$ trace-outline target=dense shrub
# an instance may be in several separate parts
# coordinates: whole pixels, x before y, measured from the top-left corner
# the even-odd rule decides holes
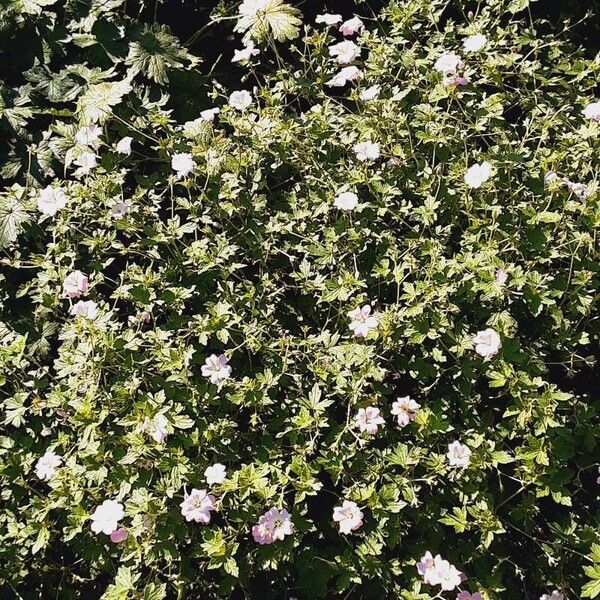
[[[0,19],[5,54],[1,112],[3,189],[0,195],[2,262],[0,337],[3,431],[0,437],[0,584],[3,598],[308,598],[499,599],[596,597],[600,592],[598,484],[600,409],[593,366],[598,351],[600,62],[589,48],[572,42],[575,24],[542,22],[526,0],[492,0],[472,6],[438,0],[395,0],[376,9],[362,2],[344,9],[343,20],[362,14],[341,32],[278,0],[216,6],[187,47],[166,25],[151,21],[152,6],[131,7],[122,0],[93,1],[12,0]],[[224,56],[214,64],[202,55],[204,33],[225,31]],[[246,43],[246,62],[229,63]]]

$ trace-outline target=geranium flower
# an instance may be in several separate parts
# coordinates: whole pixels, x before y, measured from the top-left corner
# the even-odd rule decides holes
[[[249,40],[246,46],[241,50],[234,50],[234,55],[231,61],[232,63],[243,62],[249,61],[252,57],[258,55],[261,51],[257,48],[256,48],[253,41]]]
[[[344,500],[341,506],[335,507],[333,513],[333,520],[338,523],[340,533],[348,534],[360,528],[363,524],[363,513],[355,502],[346,500]]]
[[[378,97],[381,89],[379,85],[374,85],[365,89],[360,92],[359,97],[363,101],[370,101]]]
[[[448,452],[446,455],[450,466],[453,466],[463,468],[467,468],[470,463],[471,451],[469,447],[457,441],[455,441],[448,445]]]
[[[278,540],[283,540],[286,535],[292,535],[294,528],[291,520],[291,516],[286,509],[279,510],[276,508],[272,508],[259,518],[258,524],[252,527],[252,533],[254,540],[261,545],[270,544]]]
[[[600,121],[600,101],[596,101],[587,105],[583,110],[582,113],[585,118],[591,119],[596,121]]]
[[[133,139],[131,136],[125,136],[117,143],[116,147],[116,151],[121,154],[127,155],[131,155],[131,146]]]
[[[91,517],[92,523],[91,528],[94,533],[102,532],[108,535],[112,534],[118,528],[119,524],[118,522],[124,517],[124,513],[122,504],[113,500],[105,500],[101,505],[97,507]]]
[[[232,369],[228,364],[228,359],[224,354],[218,355],[213,354],[206,358],[204,365],[200,368],[203,376],[209,378],[210,382],[215,385],[220,385],[231,376]]]
[[[585,200],[589,197],[590,193],[587,185],[582,183],[575,183],[568,180],[565,183],[566,187],[581,200]]]
[[[180,503],[181,513],[188,522],[193,521],[200,523],[206,524],[210,522],[211,517],[210,513],[215,510],[214,506],[215,498],[204,490],[199,490],[194,488],[189,495],[186,495],[184,500]]]
[[[380,410],[375,407],[368,407],[359,409],[355,418],[355,424],[359,429],[361,433],[365,432],[371,435],[373,435],[377,433],[379,425],[385,425],[385,421],[383,417],[380,416]]]
[[[478,332],[473,338],[473,343],[475,346],[475,351],[486,360],[489,360],[498,353],[502,346],[501,338],[497,332],[492,328],[488,328]]]
[[[214,484],[220,484],[225,480],[226,476],[226,467],[219,463],[213,465],[206,468],[204,472],[205,480],[209,485]]]
[[[359,17],[356,16],[346,21],[340,26],[339,31],[346,37],[351,36],[362,31],[364,28],[364,24]]]
[[[200,116],[201,119],[208,122],[213,122],[216,116],[220,113],[220,109],[218,108],[210,108],[212,109],[208,109],[201,111]]]
[[[467,591],[462,591],[457,595],[456,600],[483,600],[481,594],[477,592],[476,592],[472,594]]]
[[[483,34],[478,34],[467,37],[463,43],[463,48],[465,52],[478,52],[484,48],[487,43],[487,37]]]
[[[336,24],[342,21],[342,16],[338,14],[332,14],[327,13],[321,14],[316,16],[315,21],[318,24],[325,24],[331,26]]]
[[[90,151],[86,151],[78,155],[74,162],[79,168],[75,172],[76,175],[86,175],[90,173],[97,165],[97,157],[95,153]]]
[[[456,72],[464,66],[462,59],[457,54],[448,52],[441,55],[436,61],[434,65],[434,69],[439,72],[445,75],[451,75],[456,74]]]
[[[329,47],[329,56],[336,59],[337,63],[341,65],[346,65],[357,59],[361,54],[361,48],[351,41],[345,40]]]
[[[79,297],[87,291],[88,285],[88,278],[85,274],[78,270],[75,270],[66,277],[63,282],[63,291],[65,295],[72,299]]]
[[[60,210],[66,206],[68,199],[65,193],[61,188],[49,186],[40,191],[37,202],[38,209],[43,215],[53,216]]]
[[[102,129],[97,125],[93,124],[86,127],[80,128],[75,135],[75,139],[78,144],[85,145],[89,146],[97,150],[100,135],[102,134]]]
[[[436,572],[435,567],[435,562],[434,558],[431,553],[432,552],[427,551],[424,556],[422,556],[420,560],[416,565],[418,573],[423,577],[424,582],[430,585],[435,585],[439,584],[439,579]]]
[[[335,207],[341,210],[348,211],[355,209],[358,204],[358,197],[355,193],[351,192],[342,192],[336,196],[333,203]]]
[[[545,185],[549,185],[554,182],[560,179],[560,178],[557,173],[551,171],[547,173],[546,173],[544,177],[544,181]]]
[[[377,315],[371,313],[372,308],[368,304],[348,312],[348,316],[351,320],[349,327],[356,337],[367,337],[370,331],[378,326],[378,319]]]
[[[378,159],[380,155],[380,147],[379,143],[374,143],[370,141],[358,142],[354,147],[354,151],[356,156],[358,160],[362,162],[367,161],[374,161]]]
[[[172,155],[171,163],[172,169],[176,172],[178,180],[187,177],[195,168],[197,166],[190,153],[176,153]]]
[[[110,534],[110,538],[113,543],[120,543],[124,541],[128,538],[128,533],[126,529],[122,527],[117,529]]]
[[[417,564],[417,570],[422,577],[424,582],[430,585],[440,585],[443,591],[451,591],[461,583],[462,579],[461,573],[452,565],[448,561],[443,559],[438,553],[434,558],[428,550]]]
[[[85,301],[81,301],[81,300],[72,306],[70,311],[71,315],[78,317],[82,317],[87,319],[92,320],[96,319],[99,313],[97,303],[91,300]]]
[[[162,444],[166,439],[169,433],[168,428],[169,421],[165,415],[159,412],[153,419],[146,418],[144,422],[144,428],[157,443]]]
[[[452,75],[445,75],[441,83],[446,87],[456,86],[463,86],[469,84],[469,80],[466,76]]]
[[[467,185],[472,188],[478,188],[490,178],[491,174],[491,165],[489,162],[485,161],[480,164],[474,164],[468,169],[464,177],[464,180]]]
[[[396,415],[398,424],[401,428],[405,426],[415,419],[417,411],[421,408],[420,404],[413,400],[408,396],[404,397],[399,397],[392,405],[391,414]]]
[[[540,598],[540,600],[564,600],[564,594],[562,594],[559,590],[555,590],[550,594],[543,594]]]
[[[252,105],[253,101],[252,95],[249,91],[245,90],[241,90],[232,92],[229,98],[229,106],[237,110],[241,111],[245,110]]]
[[[342,87],[346,85],[349,81],[354,81],[360,78],[362,74],[358,67],[354,66],[349,66],[343,68],[329,80],[327,81],[327,85],[334,87]]]
[[[62,458],[51,450],[47,450],[44,455],[37,460],[35,467],[36,476],[40,479],[46,481],[50,480],[54,476],[57,469],[62,463]]]
[[[504,269],[500,268],[496,270],[495,275],[495,279],[498,284],[503,285],[507,282],[508,278],[508,274]]]

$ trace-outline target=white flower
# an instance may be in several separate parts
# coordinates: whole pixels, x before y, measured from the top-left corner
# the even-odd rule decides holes
[[[130,155],[131,153],[131,146],[133,138],[129,136],[125,136],[117,143],[116,147],[116,151],[121,154]]]
[[[118,199],[112,202],[110,206],[110,216],[113,218],[118,219],[123,217],[131,210],[130,203],[128,200],[125,201]]]
[[[374,85],[365,89],[360,92],[359,97],[362,101],[369,101],[375,99],[379,94],[381,89],[379,85]]]
[[[341,87],[345,86],[347,82],[351,81],[355,81],[361,77],[361,73],[357,66],[353,66],[344,67],[329,80],[327,81],[327,85],[334,87]]]
[[[245,90],[235,91],[230,95],[229,100],[229,106],[237,110],[242,111],[248,108],[252,104],[253,100],[252,95],[249,91]]]
[[[600,121],[600,101],[596,101],[588,105],[583,109],[582,113],[585,118],[591,119],[596,121]]]
[[[90,173],[97,165],[97,158],[96,154],[90,151],[81,153],[74,161],[74,164],[79,167],[75,172],[76,175],[86,175]]]
[[[206,358],[204,365],[200,368],[203,376],[209,378],[210,382],[215,385],[220,385],[231,376],[232,369],[228,364],[228,359],[224,354],[218,355],[213,354]]]
[[[315,22],[318,24],[325,24],[331,26],[336,24],[342,21],[342,16],[338,14],[332,14],[327,13],[321,14],[316,16]]]
[[[146,418],[144,422],[144,428],[157,443],[163,444],[169,434],[168,429],[169,422],[165,414],[159,413],[152,419]]]
[[[340,210],[349,211],[355,209],[358,204],[358,197],[355,193],[351,192],[343,192],[338,194],[334,200],[334,206]]]
[[[540,600],[564,600],[564,596],[559,590],[555,590],[550,594],[543,594],[540,598]]]
[[[581,200],[585,200],[589,197],[590,193],[589,188],[586,184],[580,183],[575,183],[568,180],[565,183],[566,187]]]
[[[89,146],[95,149],[98,147],[99,138],[103,130],[97,125],[93,124],[92,125],[85,127],[80,128],[75,135],[75,139],[78,144],[85,145]]]
[[[172,169],[176,171],[177,177],[179,179],[186,177],[193,171],[196,166],[196,164],[191,154],[189,153],[175,153],[172,157],[171,163]]]
[[[379,143],[374,143],[369,140],[364,142],[357,143],[353,148],[355,153],[358,160],[362,162],[367,161],[374,161],[378,159],[380,155],[380,147]]]
[[[62,463],[62,458],[53,452],[54,451],[47,450],[44,455],[40,457],[36,463],[35,469],[36,475],[39,479],[46,481],[50,480],[54,475],[57,469]]]
[[[361,55],[361,48],[351,41],[345,40],[329,47],[329,55],[336,58],[338,64],[342,65],[346,65],[353,61]]]
[[[226,467],[219,463],[217,463],[207,468],[204,472],[205,480],[209,485],[222,483],[226,477]]]
[[[501,339],[498,333],[493,328],[489,328],[478,332],[473,338],[473,342],[475,345],[475,351],[481,356],[488,360],[498,353],[502,345]]]
[[[122,504],[113,500],[105,500],[101,505],[97,507],[91,517],[92,523],[91,528],[94,533],[102,532],[109,535],[118,528],[118,522],[124,517],[124,513]]]
[[[457,54],[453,53],[443,53],[437,60],[434,66],[434,69],[443,74],[448,75],[455,74],[458,69],[462,68],[464,64],[461,58]]]
[[[355,502],[344,500],[341,506],[334,507],[333,520],[338,523],[340,533],[349,534],[362,526],[363,522],[363,513]]]
[[[487,43],[487,37],[483,34],[476,34],[469,37],[465,39],[463,44],[463,48],[465,52],[478,52],[484,48]]]
[[[210,122],[214,121],[216,115],[220,113],[220,109],[218,108],[210,108],[212,109],[208,109],[201,111],[200,115],[201,119],[206,120],[204,121]]]
[[[396,401],[392,405],[391,414],[396,415],[398,424],[400,427],[404,427],[414,420],[418,411],[422,406],[408,396],[404,397],[398,397]]]
[[[98,306],[96,302],[90,300],[86,301],[80,301],[75,304],[71,307],[71,315],[85,318],[90,320],[94,320],[98,315]]]
[[[376,328],[378,324],[378,318],[376,314],[371,314],[372,307],[368,304],[348,312],[348,316],[351,320],[349,327],[356,337],[367,337],[367,336],[371,330]]]
[[[340,26],[339,31],[346,37],[353,35],[363,30],[364,28],[364,24],[360,18],[356,16],[346,21]]]
[[[38,209],[43,215],[53,216],[61,209],[65,207],[68,199],[64,191],[60,188],[48,186],[42,190],[41,189],[37,202]]]
[[[471,451],[469,447],[457,441],[455,441],[448,445],[448,453],[446,454],[450,466],[454,466],[462,468],[467,468],[470,463]]]
[[[368,407],[359,409],[355,418],[355,424],[361,433],[365,432],[371,435],[373,435],[377,433],[379,425],[385,425],[385,420],[380,414],[380,410],[375,407]]]
[[[544,181],[545,185],[549,185],[556,181],[557,181],[561,180],[557,173],[551,171],[546,173],[544,177]]]
[[[467,171],[464,177],[465,183],[471,188],[478,188],[490,178],[491,174],[491,164],[485,160],[482,164],[473,164]]]
[[[249,61],[252,57],[257,55],[261,52],[255,46],[253,41],[249,40],[246,46],[241,50],[234,50],[234,56],[231,60],[232,63],[243,62]]]
[[[75,270],[66,277],[63,282],[63,291],[66,296],[73,299],[77,298],[87,291],[88,285],[88,278],[85,274],[78,270]]]
[[[193,521],[205,524],[209,523],[211,518],[211,511],[214,511],[215,498],[204,490],[200,490],[193,488],[188,496],[187,494],[180,505],[181,509],[181,514],[185,517],[186,521]]]

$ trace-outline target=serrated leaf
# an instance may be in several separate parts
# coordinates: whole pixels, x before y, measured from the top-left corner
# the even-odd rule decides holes
[[[103,82],[89,86],[86,92],[78,99],[77,109],[81,123],[87,125],[91,123],[102,123],[106,121],[112,113],[112,107],[118,105],[122,100],[123,96],[131,91],[132,87],[128,80],[124,80],[117,82]]]

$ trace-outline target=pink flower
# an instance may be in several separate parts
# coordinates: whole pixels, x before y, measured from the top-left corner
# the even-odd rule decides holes
[[[478,332],[473,338],[473,344],[475,344],[475,351],[486,360],[490,359],[498,353],[502,346],[501,338],[495,330],[491,328],[486,329]]]
[[[439,582],[435,569],[435,562],[431,552],[427,551],[424,556],[421,557],[420,561],[416,564],[418,572],[423,578],[424,582],[430,585],[437,585]]]
[[[543,594],[540,598],[540,600],[564,600],[564,595],[558,590],[554,590],[550,595],[548,594]]]
[[[457,441],[455,441],[448,445],[448,453],[446,454],[450,466],[454,466],[462,468],[467,468],[470,463],[471,451],[469,447]]]
[[[363,524],[363,513],[355,502],[344,500],[341,506],[335,507],[333,513],[333,520],[338,523],[340,533],[348,534],[360,528]]]
[[[361,54],[361,48],[351,41],[345,40],[329,47],[329,56],[335,58],[338,64],[342,65],[346,65],[357,59]]]
[[[351,320],[349,327],[356,337],[367,337],[370,331],[378,326],[378,319],[377,315],[371,313],[371,306],[367,304],[361,307],[348,312],[348,316]]]
[[[434,65],[434,69],[439,72],[445,75],[454,75],[458,70],[463,68],[464,64],[461,58],[457,54],[453,53],[444,53],[439,57]]]
[[[97,507],[91,517],[92,523],[91,528],[94,533],[102,532],[108,535],[112,534],[118,527],[118,522],[124,517],[124,513],[122,504],[114,500],[105,500],[101,505]]]
[[[508,274],[504,269],[498,268],[495,274],[495,279],[498,284],[503,285],[507,282],[508,278]]]
[[[472,594],[467,591],[461,591],[457,596],[456,600],[483,600],[481,595],[477,592],[476,592]]]
[[[441,83],[446,87],[450,87],[454,86],[454,87],[467,85],[469,82],[468,78],[464,76],[454,75],[445,75]]]
[[[88,277],[79,270],[75,270],[66,277],[63,282],[63,291],[66,296],[73,299],[78,297],[86,292],[88,287]]]
[[[113,543],[119,543],[125,541],[128,537],[128,533],[126,529],[122,527],[117,529],[110,534],[110,538]]]
[[[200,368],[203,376],[209,378],[210,382],[215,385],[220,385],[231,376],[232,369],[228,364],[228,359],[224,354],[218,355],[213,354],[206,358],[204,365]]]
[[[194,521],[198,523],[208,524],[211,518],[210,512],[215,510],[214,506],[215,498],[204,490],[200,490],[193,488],[190,494],[185,496],[184,500],[180,504],[182,516],[188,521]]]
[[[316,16],[315,22],[318,24],[325,24],[331,26],[336,24],[342,21],[342,16],[338,14],[332,14],[327,13],[321,14]]]
[[[584,117],[596,121],[600,121],[600,101],[596,101],[587,105],[583,110],[582,113]]]
[[[417,569],[419,573],[423,578],[424,582],[430,585],[440,585],[442,590],[451,591],[461,583],[462,579],[461,573],[452,565],[438,554],[434,558],[428,550],[417,565]]]
[[[360,408],[355,418],[355,423],[361,433],[364,432],[373,435],[377,433],[379,425],[385,425],[385,420],[380,415],[380,410],[375,407],[369,407],[365,408]]]
[[[38,210],[44,215],[53,216],[60,210],[66,206],[68,199],[64,191],[60,188],[59,188],[50,185],[40,191],[37,203]]]
[[[358,197],[355,193],[351,192],[342,192],[336,196],[333,203],[335,207],[341,210],[348,211],[355,209],[358,204]]]
[[[349,66],[343,68],[329,80],[325,83],[330,86],[335,87],[341,87],[345,86],[348,82],[355,81],[361,77],[361,71],[355,66]]]
[[[364,29],[364,24],[359,17],[355,16],[342,24],[339,29],[343,36],[348,37],[360,32]]]
[[[397,422],[400,427],[404,427],[415,419],[417,411],[421,408],[420,404],[413,400],[408,396],[404,397],[399,397],[392,405],[391,414],[397,415]]]
[[[294,527],[291,520],[291,516],[286,509],[279,510],[276,508],[272,508],[259,518],[258,524],[252,527],[252,533],[254,540],[261,545],[270,544],[278,540],[283,540],[286,535],[292,535]]]
[[[54,451],[47,450],[44,455],[39,458],[35,465],[36,476],[40,479],[46,481],[50,480],[55,474],[56,470],[62,463],[62,458],[53,452]]]
[[[88,319],[93,320],[97,318],[98,314],[98,306],[96,302],[90,300],[86,301],[80,301],[75,304],[71,307],[71,315]]]
[[[205,480],[209,485],[214,484],[220,484],[225,480],[226,476],[226,467],[219,463],[214,464],[214,465],[207,467],[204,472]]]

